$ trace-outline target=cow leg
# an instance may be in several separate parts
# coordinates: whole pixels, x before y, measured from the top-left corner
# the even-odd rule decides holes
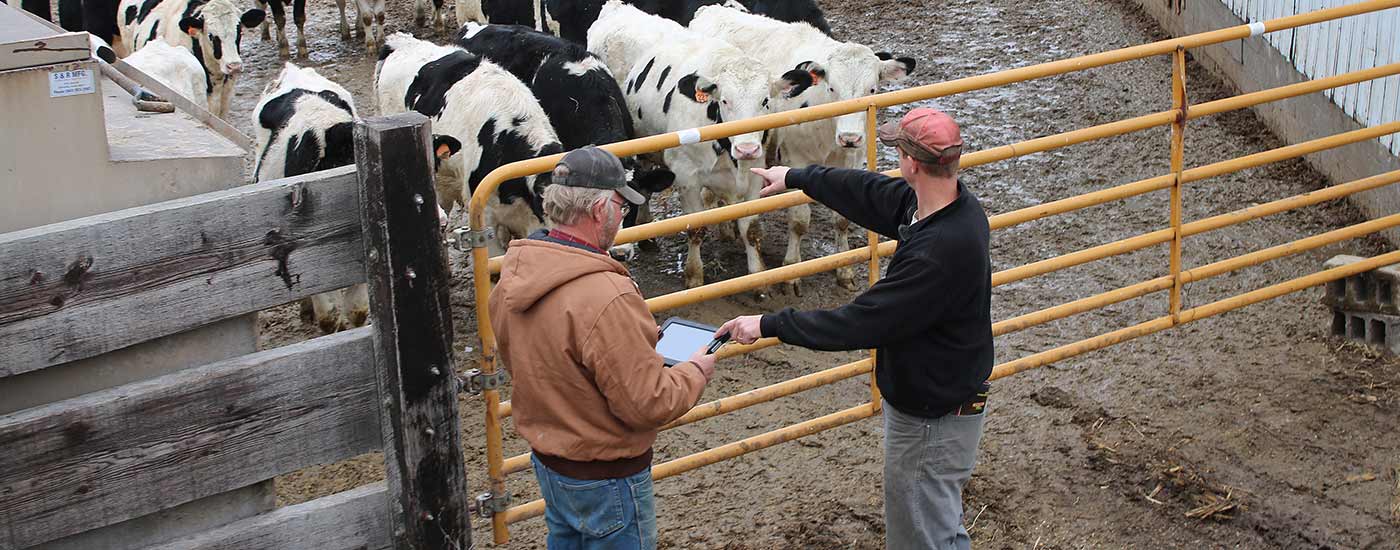
[[[259,26],[261,31],[260,37],[262,41],[266,41],[270,40],[269,27],[270,23],[266,17]],[[269,7],[266,0],[256,0],[257,7],[265,12],[269,11]]]
[[[347,313],[350,328],[364,326],[367,322],[369,311],[369,298],[366,284],[362,283],[351,286],[344,290],[344,308]]]
[[[836,253],[849,251],[850,221],[835,213],[836,221]],[[838,285],[848,290],[855,290],[857,287],[854,281],[855,277],[855,266],[846,266],[836,269],[836,277]],[[843,159],[845,167],[860,168],[864,163],[864,154],[860,152],[846,152]]]
[[[267,4],[272,14],[273,23],[275,27],[275,32],[278,44],[278,52],[280,57],[285,58],[289,57],[289,44],[286,35],[286,17],[284,0],[268,0]],[[265,32],[268,23],[265,18],[263,24]]]
[[[385,7],[384,0],[376,0],[374,12],[375,21],[374,32],[375,45],[369,51],[370,55],[376,55],[376,48],[384,43],[386,37],[385,22]]]
[[[433,15],[435,32],[443,33],[446,29],[445,11],[443,7],[443,0],[432,0],[433,6]]]
[[[705,231],[704,227],[687,230],[688,250],[684,270],[684,278],[687,288],[694,288],[703,285],[704,281],[703,261],[701,255],[701,244]],[[688,213],[700,212],[703,208],[703,202],[699,182],[691,181],[682,189],[680,198],[683,212]],[[693,170],[684,173],[691,174],[697,174]],[[684,172],[677,171],[678,175]]]
[[[297,42],[299,57],[304,58],[309,57],[309,50],[305,33],[306,12],[305,7],[306,0],[293,0],[294,22],[297,28],[298,35]]]
[[[746,256],[748,273],[758,273],[766,269],[761,253],[761,227],[756,216],[749,216],[736,221],[739,237],[743,240]],[[736,204],[743,201],[758,199],[763,183],[762,179],[752,173],[749,168],[762,167],[766,164],[761,160],[757,161],[740,161],[734,175],[738,195],[729,197],[729,204]],[[753,293],[756,298],[762,300],[768,298],[769,288],[765,286],[754,289]]]
[[[323,334],[329,334],[338,331],[341,326],[341,314],[339,307],[341,300],[341,292],[337,291],[316,294],[311,298],[315,321]]]
[[[348,41],[350,38],[350,34],[348,22],[346,16],[346,0],[336,0],[339,13],[339,30],[342,41]]]
[[[415,27],[420,28],[424,26],[425,20],[425,5],[428,0],[414,0],[414,10],[415,14],[414,19]]]
[[[367,52],[371,55],[375,55],[375,42],[373,30],[374,16],[368,9],[362,9],[359,14],[361,21],[361,27]]]
[[[220,108],[219,118],[225,118],[228,114],[230,109],[231,101],[235,91],[237,75],[225,75],[223,78],[223,83],[220,94],[219,110]]]
[[[789,230],[787,247],[784,259],[784,265],[791,265],[801,261],[801,244],[803,236],[807,233],[811,219],[811,207],[808,203],[789,209]],[[795,279],[784,282],[785,289],[796,295],[801,296],[800,280]]]
[[[850,221],[836,213],[836,253],[847,252],[851,249],[849,241],[850,229]],[[854,266],[847,266],[836,269],[836,273],[837,283],[842,287],[848,290],[856,290],[857,286],[855,282],[855,271]]]

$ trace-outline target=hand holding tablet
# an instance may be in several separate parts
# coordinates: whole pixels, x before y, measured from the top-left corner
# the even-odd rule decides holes
[[[665,321],[661,328],[661,336],[656,349],[664,357],[666,366],[673,366],[691,359],[699,350],[703,350],[705,355],[712,355],[729,340],[727,335],[719,338],[715,337],[716,328],[680,318],[673,317]]]

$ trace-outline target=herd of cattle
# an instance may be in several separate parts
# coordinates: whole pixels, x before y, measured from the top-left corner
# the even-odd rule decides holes
[[[378,47],[373,96],[380,116],[415,110],[433,120],[439,206],[446,212],[466,202],[483,177],[504,164],[593,144],[602,144],[864,96],[912,73],[916,61],[835,39],[814,0],[457,0],[457,17],[466,23],[445,46],[400,33],[383,37],[384,0],[355,0],[367,47]],[[268,27],[263,9],[240,9],[233,0],[62,0],[66,3],[83,2],[80,24],[119,56],[223,118],[242,64],[239,52],[243,28]],[[633,187],[648,195],[675,185],[684,212],[755,199],[761,183],[748,169],[772,164],[860,166],[864,158],[865,114],[858,114],[682,146],[651,157],[625,160]],[[353,163],[352,125],[359,113],[348,90],[311,70],[288,62],[276,80],[268,84],[252,114],[256,136],[255,175],[260,182]],[[487,224],[494,230],[493,255],[544,224],[540,193],[549,183],[549,173],[506,181],[488,203]],[[368,304],[363,287],[314,299],[316,321],[326,331],[363,324]],[[257,0],[271,6],[280,50],[286,54],[284,2],[291,2],[300,50],[305,53],[305,0]],[[807,206],[790,209],[785,265],[797,262],[811,215]],[[743,243],[750,273],[765,269],[758,248],[761,234],[753,217],[738,220],[736,237]],[[703,285],[702,230],[689,231],[684,276],[689,287]],[[427,15],[440,30],[444,24],[443,0],[415,0],[419,26]],[[848,250],[849,221],[837,218],[837,251]],[[626,226],[648,220],[651,215],[645,204],[627,216]],[[837,272],[839,284],[854,287],[851,267]],[[342,38],[349,38],[343,0],[339,0]]]

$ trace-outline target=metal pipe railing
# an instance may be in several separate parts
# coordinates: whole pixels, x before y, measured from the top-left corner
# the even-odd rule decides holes
[[[868,358],[823,371],[806,375],[695,406],[686,414],[661,428],[662,431],[668,430],[759,404],[770,402],[780,398],[873,372],[874,361]],[[505,460],[504,471],[508,474],[530,469],[529,453],[524,453]]]
[[[1043,152],[1175,123],[1179,110],[1173,109],[979,151],[964,155],[959,163],[964,169],[1039,152]],[[651,222],[619,231],[616,244],[627,244],[755,215],[811,203],[811,199],[799,191]],[[1400,74],[1400,62],[1387,65],[1294,84],[1189,106],[1187,110],[1187,121],[1338,87]],[[1041,210],[1055,203],[1047,203],[994,217],[993,230],[1070,210]],[[499,273],[501,257],[493,257],[490,261],[490,272]],[[1140,194],[1108,195],[1106,202]],[[1142,193],[1161,188],[1146,184]],[[894,176],[899,170],[891,170],[883,173]]]

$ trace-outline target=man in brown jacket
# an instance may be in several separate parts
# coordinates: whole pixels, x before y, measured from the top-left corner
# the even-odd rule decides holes
[[[657,326],[628,270],[608,255],[623,217],[624,200],[640,205],[644,197],[626,185],[624,170],[617,156],[592,146],[569,152],[557,166],[543,195],[543,207],[554,228],[511,243],[502,267],[500,282],[491,294],[489,308],[501,358],[512,377],[515,430],[531,445],[533,466],[546,504],[549,549],[655,549],[656,529],[651,473],[652,447],[658,428],[688,412],[698,401],[714,370],[715,357],[700,350],[688,361],[667,369],[655,346],[659,338]]]

